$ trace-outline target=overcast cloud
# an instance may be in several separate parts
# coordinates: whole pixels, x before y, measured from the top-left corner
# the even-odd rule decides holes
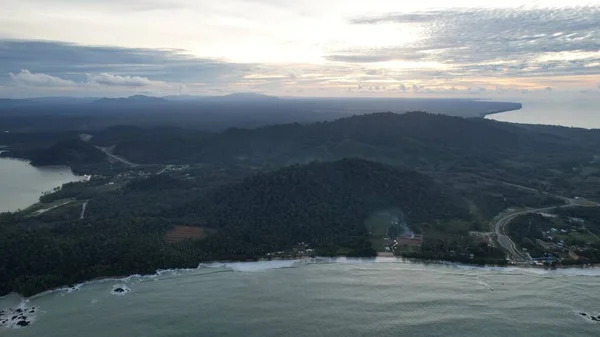
[[[451,66],[457,66],[462,71],[460,75],[470,75],[475,72],[498,75],[538,75],[583,73],[598,74],[600,65],[600,5],[568,8],[520,9],[453,9],[441,11],[401,14],[390,14],[382,16],[355,18],[349,21],[357,25],[378,25],[387,24],[408,25],[420,25],[424,35],[416,42],[393,47],[349,50],[338,54],[328,55],[327,59],[335,61],[356,62],[412,61],[416,60],[442,63]]]
[[[410,4],[380,0],[350,2],[341,0],[320,1],[234,0],[219,2],[204,0],[103,0],[4,0],[0,12],[0,96],[22,97],[70,92],[77,95],[125,95],[137,92],[207,94],[252,91],[278,95],[341,96],[371,95],[388,96],[461,96],[470,95],[511,97],[517,95],[559,95],[564,92],[600,94],[600,3],[596,1],[541,1],[527,2],[512,0],[489,4],[471,0],[456,0],[451,4],[437,0],[424,0]]]

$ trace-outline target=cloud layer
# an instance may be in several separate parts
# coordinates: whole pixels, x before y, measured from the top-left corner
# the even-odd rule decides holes
[[[380,16],[356,18],[349,20],[356,25],[370,25],[395,24],[400,26],[411,25],[420,25],[423,34],[418,42],[391,47],[345,50],[326,56],[327,60],[359,63],[372,62],[409,61],[434,62],[447,66],[449,76],[491,75],[496,76],[535,76],[569,74],[600,74],[600,5],[567,8],[507,9],[460,9],[401,14],[389,14]]]
[[[450,8],[444,1],[425,0],[412,4],[379,0],[349,2],[342,0],[320,1],[316,0],[280,1],[233,0],[227,3],[199,0],[136,0],[124,2],[115,0],[31,0],[29,5],[17,0],[9,0],[0,15],[0,96],[48,95],[71,91],[85,95],[122,95],[141,92],[169,94],[175,93],[208,94],[249,91],[280,95],[344,96],[360,95],[405,96],[434,95],[449,96],[559,94],[565,91],[598,93],[600,66],[600,5],[568,6],[583,0],[571,0],[568,5],[555,0],[550,0],[519,8],[519,0],[506,0],[501,3],[473,5],[473,1],[459,0],[451,2],[464,7]],[[43,13],[36,9],[40,3],[52,2],[53,6]],[[49,36],[57,36],[74,42],[39,40]]]
[[[101,73],[99,74],[87,74],[88,82],[95,83],[101,85],[114,86],[137,87],[142,87],[165,83],[158,81],[152,81],[145,77],[135,76],[122,76],[106,73]]]
[[[55,87],[69,87],[75,85],[75,82],[67,80],[62,79],[58,77],[45,74],[41,73],[39,74],[35,74],[26,69],[22,69],[19,73],[9,73],[10,78],[19,85],[32,86]]]

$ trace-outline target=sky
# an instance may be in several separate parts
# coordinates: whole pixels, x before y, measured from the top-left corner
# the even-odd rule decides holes
[[[407,1],[368,0],[0,0],[0,97],[76,96],[181,95],[220,95],[236,92],[255,92],[280,96],[384,97],[471,97],[495,99],[600,97],[600,1],[539,1],[433,0]]]

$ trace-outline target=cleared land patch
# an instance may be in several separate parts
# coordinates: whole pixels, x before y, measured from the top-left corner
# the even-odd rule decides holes
[[[210,230],[201,227],[189,226],[185,226],[177,225],[179,226],[174,226],[174,228],[170,230],[165,234],[165,238],[168,243],[174,243],[183,241],[187,239],[194,240],[201,240],[209,234]]]

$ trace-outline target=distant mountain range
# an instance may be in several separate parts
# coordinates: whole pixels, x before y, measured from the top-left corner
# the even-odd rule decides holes
[[[135,95],[123,98],[102,98],[92,102],[92,103],[97,104],[146,104],[165,103],[170,102],[166,99],[158,97],[147,96],[143,95]]]
[[[231,101],[229,102],[242,101],[249,101],[256,102],[261,101],[265,102],[270,101],[277,101],[280,99],[278,97],[266,95],[258,93],[253,93],[251,92],[245,93],[233,93],[228,95],[220,96],[204,96],[184,95],[180,95],[164,96],[164,98],[170,101],[219,101],[224,102]]]
[[[246,92],[217,96],[174,95],[160,97],[144,95],[136,95],[125,97],[104,97],[100,98],[94,97],[39,97],[23,99],[18,99],[0,98],[0,108],[7,107],[48,104],[84,104],[89,103],[100,104],[104,104],[108,103],[113,104],[123,103],[127,104],[134,103],[138,104],[153,103],[165,103],[172,102],[195,101],[225,102],[249,101],[255,102],[264,101],[279,101],[278,97],[266,95],[258,93]]]
[[[297,123],[302,124],[340,119],[339,118],[376,112],[404,113],[408,111],[420,111],[468,118],[485,116],[489,114],[520,109],[521,103],[480,101],[471,99],[426,99],[404,98],[297,98],[289,97],[281,98],[255,93],[235,93],[222,96],[173,96],[157,97],[141,95],[119,98],[81,98],[57,97],[22,99],[0,99],[0,124],[4,130],[16,132],[60,131],[71,130],[99,130],[110,126],[125,125],[148,127],[169,126],[208,131],[220,131],[234,127],[250,128],[276,124]]]

